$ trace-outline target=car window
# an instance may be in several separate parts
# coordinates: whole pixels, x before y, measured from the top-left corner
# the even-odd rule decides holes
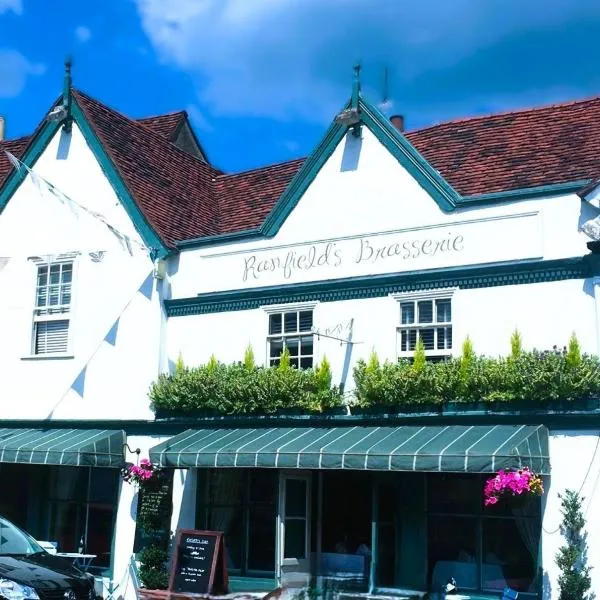
[[[30,536],[5,519],[0,518],[0,555],[27,554],[31,554],[44,551],[42,547]]]

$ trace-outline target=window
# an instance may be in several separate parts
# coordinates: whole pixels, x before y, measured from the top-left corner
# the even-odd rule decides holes
[[[513,504],[484,508],[482,500],[482,492],[486,476],[477,475],[441,474],[432,474],[427,477],[428,535],[428,579],[432,590],[438,590],[451,576],[456,579],[459,589],[499,592],[508,586],[516,590],[525,598],[538,593],[537,562],[541,532],[541,507],[539,498],[521,498]]]
[[[279,364],[281,354],[286,347],[290,354],[292,366],[304,369],[313,367],[314,349],[314,336],[312,332],[313,322],[313,309],[296,309],[269,313],[268,335],[267,340],[269,367]]]
[[[212,469],[198,471],[197,527],[201,529],[221,531],[225,532],[228,571],[241,575],[272,575],[275,571],[275,556],[277,472],[268,470]]]
[[[411,357],[416,349],[417,340],[421,339],[425,350],[426,356],[431,359],[442,358],[451,354],[452,348],[452,303],[451,292],[447,292],[443,295],[435,294],[428,296],[406,296],[398,297],[400,308],[400,324],[398,328],[398,356],[403,357]]]
[[[68,338],[72,292],[73,262],[57,262],[46,264],[39,264],[37,271],[36,296],[34,313],[32,353],[38,355],[67,353],[68,347]]]

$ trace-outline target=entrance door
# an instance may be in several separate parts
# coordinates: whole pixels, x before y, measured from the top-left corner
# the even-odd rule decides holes
[[[310,576],[310,522],[311,474],[287,474],[283,473],[280,479],[280,524],[279,539],[281,574],[281,584],[305,584]]]

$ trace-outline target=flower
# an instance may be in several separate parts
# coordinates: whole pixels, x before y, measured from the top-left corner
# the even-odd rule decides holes
[[[122,469],[121,472],[123,478],[126,482],[136,484],[143,484],[151,480],[156,475],[159,470],[149,459],[145,458],[140,460],[140,465],[130,465]]]
[[[537,495],[542,495],[543,491],[543,483],[540,476],[530,471],[528,467],[512,471],[500,470],[495,476],[487,480],[484,489],[484,505],[488,506],[497,504],[500,498],[507,495],[520,496],[524,494]]]

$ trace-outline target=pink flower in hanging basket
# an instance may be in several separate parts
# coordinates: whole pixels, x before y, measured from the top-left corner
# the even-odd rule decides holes
[[[501,470],[493,477],[487,480],[484,489],[484,506],[496,505],[502,497],[512,496],[535,495],[539,496],[543,494],[543,483],[540,476],[530,471],[528,467],[512,471]]]
[[[149,459],[145,458],[141,460],[139,465],[130,465],[122,469],[121,474],[125,482],[136,484],[144,484],[155,478],[159,470]]]

